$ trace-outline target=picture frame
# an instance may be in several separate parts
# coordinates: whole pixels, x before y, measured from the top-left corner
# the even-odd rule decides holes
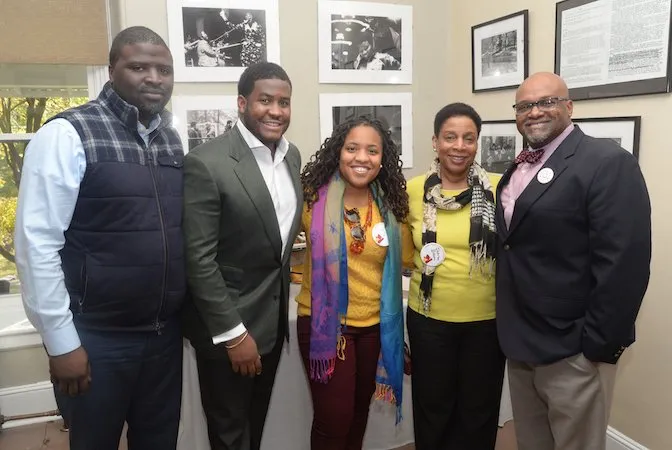
[[[510,166],[514,162],[515,158],[526,146],[523,136],[518,132],[515,120],[495,120],[491,121],[483,121],[482,124],[475,161],[490,173],[494,173],[503,174]]]
[[[528,10],[523,10],[476,25],[471,27],[472,69],[472,93],[517,88],[528,75],[529,66],[528,61]]]
[[[195,147],[226,132],[234,126],[238,118],[237,95],[202,95],[190,96],[174,95],[171,101],[171,110],[174,117],[173,124],[181,138],[185,154]]]
[[[404,168],[413,168],[413,135],[412,112],[412,93],[368,93],[334,94],[319,94],[321,141],[331,136],[334,127],[345,120],[348,113],[353,109],[354,113],[350,118],[366,115],[373,116],[386,122],[389,127],[392,138],[398,146],[401,152],[400,157]]]
[[[320,0],[318,7],[319,83],[390,84],[412,84],[413,14],[412,6],[406,5],[349,1],[334,1]]]
[[[638,159],[641,123],[641,116],[628,116],[624,117],[577,118],[572,118],[572,120],[586,135],[597,138],[608,138],[613,140],[623,148],[632,154]]]
[[[610,0],[565,0],[556,4],[555,33],[555,73],[561,76],[568,85],[570,99],[577,100],[620,97],[670,92],[672,59],[670,53],[672,38],[670,31],[672,0],[647,3],[648,12],[644,15],[638,10],[640,3],[634,1],[614,3]],[[597,38],[598,33],[607,39]],[[635,30],[647,30],[641,33]],[[619,32],[612,33],[612,29]]]
[[[174,57],[174,72],[175,82],[237,82],[246,67],[256,62],[265,61],[280,63],[280,44],[278,0],[166,0],[168,25],[169,47]]]

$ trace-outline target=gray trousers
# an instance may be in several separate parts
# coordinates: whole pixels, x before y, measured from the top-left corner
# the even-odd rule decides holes
[[[508,360],[508,371],[514,420],[519,450],[604,450],[606,446],[606,433],[614,388],[617,365],[591,362],[581,353],[547,365],[534,365]]]

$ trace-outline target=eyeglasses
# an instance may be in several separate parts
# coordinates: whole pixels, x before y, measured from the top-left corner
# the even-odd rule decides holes
[[[552,110],[561,102],[570,100],[568,98],[558,97],[551,97],[539,100],[535,102],[523,102],[515,104],[512,106],[517,116],[518,115],[524,115],[530,113],[535,106],[542,111],[548,111]]]

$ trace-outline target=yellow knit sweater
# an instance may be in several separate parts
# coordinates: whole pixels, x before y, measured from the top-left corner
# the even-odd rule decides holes
[[[349,297],[347,313],[343,322],[355,327],[366,327],[380,323],[380,295],[382,284],[382,273],[387,247],[381,247],[374,242],[372,235],[372,230],[375,225],[383,221],[378,209],[374,203],[373,208],[371,227],[366,232],[366,243],[362,253],[355,255],[348,250],[348,283]],[[296,298],[299,316],[309,316],[311,311],[311,243],[309,234],[312,218],[312,210],[308,210],[305,203],[302,214],[302,228],[306,233],[306,256],[303,266],[303,276],[301,290]],[[413,242],[406,226],[402,226],[402,263],[404,267],[413,267]],[[347,224],[344,224],[346,231],[346,247],[349,248],[352,238]],[[359,207],[360,217],[365,218],[368,212],[368,207]]]

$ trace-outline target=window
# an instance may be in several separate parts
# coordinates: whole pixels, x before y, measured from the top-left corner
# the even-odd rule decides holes
[[[20,286],[14,261],[14,228],[18,189],[20,183],[23,158],[26,147],[37,130],[51,117],[67,109],[88,102],[87,75],[86,66],[14,65],[0,64],[0,318],[0,334],[5,329],[25,320],[20,297]]]

